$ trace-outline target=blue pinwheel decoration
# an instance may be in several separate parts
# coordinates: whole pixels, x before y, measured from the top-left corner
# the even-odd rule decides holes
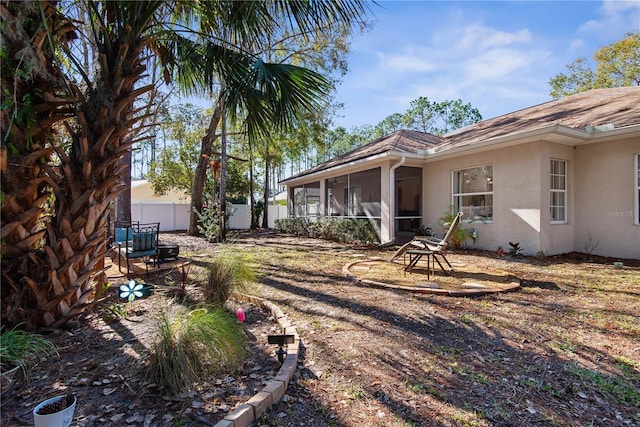
[[[136,281],[131,279],[128,283],[120,286],[120,297],[128,299],[129,302],[133,302],[133,300],[137,297],[139,298],[143,296],[142,288],[143,290],[143,284],[134,282]]]

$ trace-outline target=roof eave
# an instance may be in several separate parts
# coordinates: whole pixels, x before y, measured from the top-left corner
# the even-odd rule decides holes
[[[558,124],[552,124],[526,131],[508,134],[495,137],[461,146],[430,153],[426,154],[426,161],[439,160],[464,154],[470,154],[500,148],[512,146],[539,140],[547,141],[569,145],[577,145],[586,141],[591,135],[585,131]]]
[[[279,184],[289,186],[293,184],[311,182],[319,180],[323,178],[334,177],[336,172],[342,169],[346,169],[351,170],[356,169],[360,169],[364,166],[379,163],[386,159],[400,159],[403,157],[408,160],[416,160],[423,161],[425,158],[425,154],[421,154],[406,152],[395,150],[390,150],[378,154],[348,162],[342,163],[323,170],[317,171],[306,175],[289,178],[279,182]],[[348,171],[341,171],[341,173],[351,173]]]

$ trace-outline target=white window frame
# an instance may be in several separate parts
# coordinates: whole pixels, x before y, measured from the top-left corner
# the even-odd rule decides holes
[[[635,224],[640,226],[640,153],[634,154],[636,166],[635,171],[635,195],[634,194],[635,202],[634,207],[636,212],[635,214],[636,220]]]
[[[568,220],[568,161],[566,160],[552,158],[550,161],[549,181],[550,195],[550,211],[550,220],[551,224],[567,224]],[[554,208],[559,208],[557,207],[563,208],[564,217],[560,219],[554,219],[553,214]],[[562,163],[564,166],[564,174],[559,173],[555,174],[554,171],[554,162]],[[553,205],[554,194],[563,194],[563,205]],[[554,188],[554,177],[558,177],[563,178],[564,188]]]
[[[495,204],[493,200],[494,193],[493,184],[494,177],[492,164],[484,164],[486,165],[481,165],[452,170],[451,180],[452,190],[452,207],[460,206],[460,202],[456,203],[456,199],[468,196],[491,196],[492,203],[491,206],[485,205],[483,209],[491,212],[491,216],[480,216],[481,220],[486,223],[492,223],[494,218],[493,212],[493,208]],[[466,171],[474,169],[486,168],[491,167],[491,191],[484,191],[465,193],[461,192],[459,193],[456,187],[456,174]],[[469,215],[463,211],[464,215],[462,221],[471,222],[478,218],[473,215]]]

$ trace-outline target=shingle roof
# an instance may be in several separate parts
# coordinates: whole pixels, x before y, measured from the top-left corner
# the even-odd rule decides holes
[[[452,132],[444,136],[444,143],[439,145],[435,151],[444,151],[454,147],[464,146],[489,139],[539,128],[545,125],[557,124],[576,129],[584,129],[589,125],[594,126],[612,123],[617,128],[636,124],[640,124],[640,87],[634,86],[605,89],[596,89],[565,97],[480,122]]]
[[[433,147],[441,142],[441,137],[432,134],[410,130],[400,130],[390,134],[327,161],[286,179],[285,181],[307,175],[336,166],[390,151],[394,151],[408,153],[417,153],[418,150],[425,150]]]
[[[443,136],[408,130],[401,130],[383,137],[286,179],[286,181],[304,176],[323,170],[390,151],[416,154],[418,150],[434,148],[436,152],[443,152],[453,148],[468,146],[494,138],[523,132],[540,128],[544,126],[556,124],[583,130],[589,125],[595,126],[613,123],[616,128],[640,124],[640,87],[634,86],[620,88],[596,89],[565,97],[483,121],[457,130]]]

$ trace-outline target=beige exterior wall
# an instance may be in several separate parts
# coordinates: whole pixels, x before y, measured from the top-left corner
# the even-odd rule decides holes
[[[576,204],[574,246],[576,251],[585,252],[585,246],[591,237],[592,244],[599,243],[592,253],[599,255],[626,258],[640,259],[640,225],[635,224],[634,197],[635,190],[634,181],[636,177],[634,154],[640,153],[640,136],[619,141],[604,142],[576,147],[575,153],[575,179],[578,184],[575,194]]]
[[[494,196],[493,222],[482,223],[476,221],[462,226],[476,228],[478,232],[476,247],[492,250],[499,248],[509,249],[509,242],[517,242],[526,254],[534,254],[540,250],[542,234],[547,232],[542,227],[544,205],[546,208],[546,218],[548,218],[548,190],[543,191],[541,185],[544,168],[548,169],[548,161],[541,163],[540,156],[541,143],[534,142],[526,144],[464,156],[452,159],[426,163],[423,173],[425,191],[423,201],[424,223],[432,225],[435,232],[441,233],[437,226],[438,218],[452,205],[452,171],[486,165],[493,165]]]
[[[541,249],[545,255],[552,255],[571,252],[575,250],[574,245],[575,215],[576,210],[575,191],[579,182],[575,178],[574,167],[575,163],[573,146],[545,142],[540,144],[541,180]],[[567,222],[563,224],[551,223],[550,203],[551,181],[551,159],[567,161],[567,190],[566,194],[567,208]]]

